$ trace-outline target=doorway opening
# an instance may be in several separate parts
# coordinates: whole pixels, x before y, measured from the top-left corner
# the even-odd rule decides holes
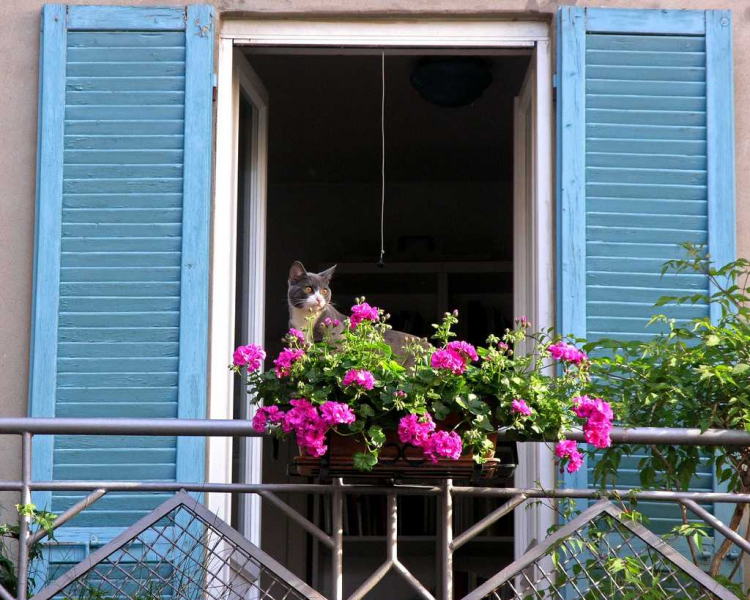
[[[381,122],[382,58],[380,51],[299,52],[246,48],[236,60],[245,62],[253,86],[261,86],[268,105],[267,145],[258,144],[257,110],[248,94],[239,95],[236,339],[245,343],[249,315],[262,305],[262,340],[271,358],[277,354],[288,325],[286,291],[289,266],[298,259],[312,272],[338,265],[332,284],[332,300],[345,315],[358,296],[390,313],[394,329],[429,338],[434,324],[446,310],[459,310],[458,338],[480,345],[490,333],[500,334],[512,325],[517,305],[518,272],[514,274],[519,232],[516,210],[520,186],[530,195],[529,182],[518,185],[519,161],[530,162],[531,148],[518,149],[518,98],[529,79],[532,49],[485,51],[390,50],[385,58],[385,113]],[[345,515],[345,595],[351,594],[380,563],[385,532],[385,497],[364,496],[348,498]],[[303,531],[271,507],[264,507],[260,538],[263,549],[326,595],[329,589],[329,555]],[[427,586],[433,584],[438,536],[435,498],[405,498],[400,509],[400,537],[406,566]],[[455,554],[456,593],[468,592],[497,570],[499,560],[510,562],[515,554],[513,516],[500,521]],[[451,69],[462,64],[478,68],[491,79],[479,96],[459,107],[435,101],[436,94],[456,92],[462,81],[450,78]],[[262,481],[287,482],[286,468],[297,450],[293,445],[262,441]],[[500,504],[486,499],[461,499],[455,509],[454,528],[461,532]],[[254,237],[252,219],[259,218],[252,185],[259,159],[268,165],[262,240]],[[321,500],[287,499],[297,510],[326,527]],[[387,577],[373,593],[386,590],[389,598],[408,597],[410,588],[396,576]],[[377,267],[380,256],[383,128],[385,132],[385,204],[383,214],[384,267]],[[446,65],[446,80],[430,78],[431,89],[424,89],[425,65]],[[234,480],[245,480],[247,450],[235,449]],[[263,294],[252,285],[259,246],[263,245]],[[248,416],[240,389],[235,392],[235,419]],[[234,518],[246,530],[248,513],[239,502]],[[523,120],[525,139],[533,135],[533,119]]]

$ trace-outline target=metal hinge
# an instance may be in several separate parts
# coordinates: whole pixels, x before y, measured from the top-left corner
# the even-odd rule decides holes
[[[212,79],[213,101],[216,102],[217,98],[218,82],[218,78],[216,73],[212,73]]]
[[[557,73],[554,73],[552,77],[552,101],[555,102],[557,101],[558,93],[558,78]]]

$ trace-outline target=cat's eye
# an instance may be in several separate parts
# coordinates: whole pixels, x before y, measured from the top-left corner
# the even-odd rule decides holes
[[[309,286],[307,286],[304,291],[308,294],[312,294],[313,292],[313,288]]]
[[[327,296],[328,295],[328,291],[327,289],[323,289],[322,288],[321,293],[323,296]]]

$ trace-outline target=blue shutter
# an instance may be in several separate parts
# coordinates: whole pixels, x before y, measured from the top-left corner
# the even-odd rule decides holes
[[[602,338],[646,339],[660,329],[646,326],[659,296],[710,292],[705,276],[690,274],[660,276],[661,265],[669,259],[684,257],[680,242],[705,243],[717,263],[724,264],[735,257],[735,225],[732,55],[731,50],[731,13],[722,11],[625,10],[564,7],[558,13],[558,231],[558,331],[594,340]],[[652,526],[663,532],[679,520],[679,511],[652,506]],[[685,306],[665,310],[671,316],[682,322],[710,314],[708,305]],[[622,487],[638,485],[637,459],[623,460]],[[592,464],[565,479],[566,487],[587,487]],[[692,482],[696,490],[713,491],[717,484],[709,468]],[[717,515],[726,510],[729,505],[716,505]]]
[[[213,48],[213,8],[201,5],[176,8],[104,7],[45,5],[42,16],[39,137],[36,219],[36,238],[29,413],[36,417],[85,417],[202,418],[206,417],[208,294]],[[205,448],[201,439],[153,437],[41,436],[35,439],[33,473],[35,480],[203,480]],[[72,542],[101,543],[157,506],[165,495],[109,494],[65,527],[58,538]],[[77,501],[82,493],[35,493],[34,503],[58,513]]]

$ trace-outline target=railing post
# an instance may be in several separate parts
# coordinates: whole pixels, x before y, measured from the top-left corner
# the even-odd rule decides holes
[[[29,562],[28,542],[29,534],[30,516],[19,515],[20,519],[19,522],[17,592],[17,596],[18,600],[26,600],[27,596],[27,589]],[[31,501],[30,485],[31,475],[32,435],[25,431],[22,435],[22,478],[21,505],[29,505]]]
[[[394,561],[398,560],[397,542],[398,542],[398,501],[395,492],[387,495],[387,561]]]
[[[340,478],[334,478],[333,483],[334,491],[332,495],[332,536],[333,540],[332,561],[332,590],[331,594],[332,600],[343,600],[343,492],[341,491],[342,481]]]
[[[440,576],[439,586],[440,590],[440,596],[445,600],[453,600],[453,551],[452,547],[453,537],[453,506],[452,479],[447,479],[442,484],[441,505],[440,544],[439,552],[440,560],[440,566],[439,570]]]

